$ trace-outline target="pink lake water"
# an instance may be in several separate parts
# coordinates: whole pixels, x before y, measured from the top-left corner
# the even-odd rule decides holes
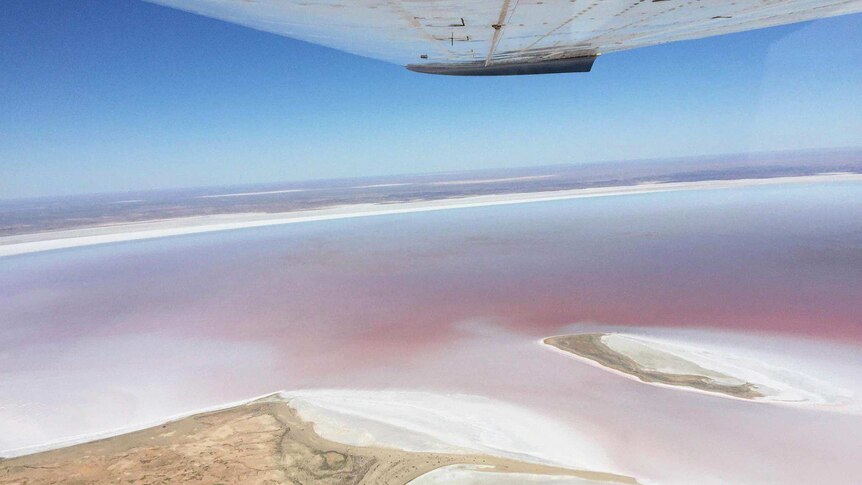
[[[862,386],[862,183],[832,183],[607,197],[318,222],[140,241],[0,258],[0,451],[151,421],[174,414],[290,388],[408,389],[476,394],[510,402],[561,420],[591,436],[617,471],[658,483],[859,483],[862,415],[738,401],[640,384],[557,354],[536,344],[541,337],[585,329],[663,335],[760,348],[780,365],[811,372],[857,393]]]

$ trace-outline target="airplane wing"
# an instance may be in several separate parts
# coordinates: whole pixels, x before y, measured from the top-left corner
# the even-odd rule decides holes
[[[862,0],[459,0],[148,0],[156,3],[372,58],[396,63],[418,72],[455,75],[506,75],[589,71],[595,58],[601,54],[676,41],[700,38],[862,11]]]

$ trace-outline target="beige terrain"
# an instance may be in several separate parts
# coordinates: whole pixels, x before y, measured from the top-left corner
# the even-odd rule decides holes
[[[703,391],[723,394],[733,397],[752,400],[765,397],[752,383],[747,382],[727,384],[727,381],[734,380],[729,376],[701,368],[690,362],[684,362],[688,367],[696,369],[699,373],[671,373],[647,368],[631,357],[608,347],[601,339],[607,334],[595,333],[557,336],[544,339],[544,343],[559,349],[593,361],[603,366],[634,377],[646,383],[655,383],[673,386],[687,387]],[[654,357],[665,359],[668,363],[681,362],[681,359],[655,351]]]
[[[412,452],[395,449],[350,446],[323,439],[313,430],[313,424],[302,420],[286,401],[276,398],[267,398],[222,410],[195,415],[143,430],[91,442],[20,457],[0,460],[0,484],[66,483],[93,484],[126,483],[155,484],[159,483],[358,484],[404,484],[432,470],[452,465],[476,465],[489,472],[536,474],[579,478],[589,483],[635,484],[635,479],[619,475],[562,468],[485,455]]]

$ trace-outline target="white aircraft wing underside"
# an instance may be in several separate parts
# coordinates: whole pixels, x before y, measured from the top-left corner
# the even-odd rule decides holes
[[[404,65],[421,72],[468,75],[587,71],[596,55],[681,40],[699,38],[862,11],[861,0],[463,0],[149,0],[156,3],[369,57]]]

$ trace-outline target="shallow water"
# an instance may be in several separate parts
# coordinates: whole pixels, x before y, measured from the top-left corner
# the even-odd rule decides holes
[[[780,365],[807,370],[852,389],[862,378],[862,183],[833,183],[634,195],[328,221],[104,245],[0,258],[0,450],[159,419],[163,416],[282,389],[317,388],[397,388],[478,394],[515,403],[567,422],[591,436],[618,472],[667,483],[806,483],[848,483],[861,472],[855,444],[862,442],[862,419],[856,414],[741,402],[643,385],[568,359],[537,345],[536,339],[577,329],[616,329],[724,343],[764,353]]]

